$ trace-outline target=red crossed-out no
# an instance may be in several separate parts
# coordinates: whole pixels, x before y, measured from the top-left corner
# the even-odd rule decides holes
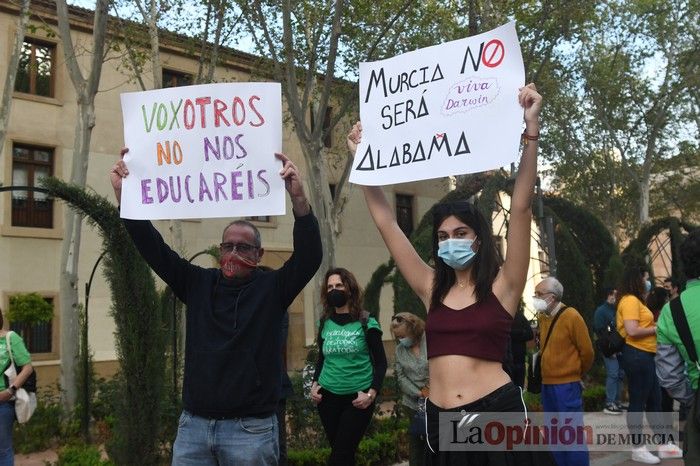
[[[501,64],[505,56],[505,50],[504,45],[499,39],[493,39],[485,45],[482,55],[482,62],[485,66],[493,68]]]

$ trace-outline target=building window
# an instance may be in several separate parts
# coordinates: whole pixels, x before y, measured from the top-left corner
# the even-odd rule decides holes
[[[21,335],[27,348],[30,353],[52,353],[52,338],[53,320],[47,322],[31,325],[26,325],[22,322],[18,321],[11,322],[10,329]],[[48,302],[53,306],[53,298],[43,298]]]
[[[19,61],[15,84],[15,90],[19,92],[49,97],[54,97],[54,84],[53,79],[54,75],[55,51],[55,45],[40,42],[28,39],[25,39],[22,49]]]
[[[162,69],[162,84],[163,88],[175,87],[179,87],[191,85],[193,81],[193,76],[189,74],[172,70]]]
[[[407,237],[409,238],[414,228],[413,219],[413,196],[411,195],[396,194],[396,216],[398,225]]]
[[[332,147],[332,131],[330,131],[330,127],[332,115],[333,108],[328,105],[324,114],[323,127],[323,136],[324,146],[328,148]],[[310,111],[310,116],[311,128],[313,129],[315,125],[315,113],[312,107]]]
[[[12,172],[12,186],[27,186],[31,187],[38,186],[41,179],[53,175],[54,155],[52,149],[14,144],[13,149]],[[12,226],[43,228],[53,228],[53,201],[45,193],[34,191],[12,191]]]

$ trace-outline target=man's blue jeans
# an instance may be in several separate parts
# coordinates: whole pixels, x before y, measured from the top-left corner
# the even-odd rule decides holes
[[[618,359],[618,355],[614,355],[611,357],[605,357],[603,358],[606,371],[606,404],[617,403],[621,402],[624,372],[620,366]]]
[[[264,418],[254,417],[220,420],[198,417],[184,410],[180,417],[177,436],[173,449],[173,466],[223,466],[228,465],[273,466],[278,464],[278,429],[277,420],[274,414]]]
[[[9,402],[2,402],[0,405],[0,466],[14,466],[14,455],[12,443],[12,435],[15,416],[14,404]]]
[[[544,411],[557,418],[559,426],[567,424],[573,426],[575,430],[579,426],[583,426],[583,411],[582,388],[580,382],[570,382],[572,383],[554,384],[542,384],[541,400]],[[585,444],[567,451],[560,450],[551,452],[558,466],[589,466],[589,453]],[[571,422],[566,422],[567,419],[571,419]]]

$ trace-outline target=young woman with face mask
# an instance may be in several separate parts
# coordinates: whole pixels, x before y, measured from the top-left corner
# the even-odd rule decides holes
[[[632,435],[641,439],[643,420],[645,411],[648,423],[653,426],[662,426],[663,420],[661,413],[661,390],[656,374],[655,364],[656,346],[656,325],[652,311],[648,308],[645,302],[651,288],[648,269],[632,264],[625,267],[621,284],[618,288],[618,298],[616,314],[616,323],[618,332],[626,341],[620,356],[620,363],[628,380],[629,404],[627,415],[627,422]],[[632,451],[632,460],[648,464],[659,464],[661,459],[651,453],[646,445],[640,440],[641,445]],[[662,446],[660,450],[678,450],[677,446],[671,444]]]
[[[354,465],[357,447],[373,415],[376,397],[380,390],[387,368],[387,362],[381,338],[382,333],[378,323],[374,318],[363,314],[361,307],[362,292],[353,274],[344,268],[332,268],[325,275],[326,286],[321,292],[321,300],[324,309],[319,328],[318,340],[319,354],[311,390],[312,401],[316,404],[327,438],[331,446],[331,453],[328,464],[336,466]]]
[[[537,141],[539,137],[539,117],[542,98],[532,83],[509,98],[517,99],[523,108],[526,126],[523,136],[523,152],[513,192],[510,212],[507,255],[501,268],[492,238],[491,224],[471,203],[463,202],[436,205],[433,209],[433,268],[423,261],[399,227],[381,188],[363,186],[366,201],[372,217],[401,273],[428,310],[426,333],[430,394],[426,402],[427,464],[436,465],[493,464],[510,465],[553,464],[549,452],[476,451],[455,451],[441,450],[439,444],[440,413],[449,413],[465,421],[470,413],[487,412],[523,412],[523,423],[525,407],[520,389],[514,385],[502,367],[512,322],[524,289],[530,257],[531,204],[537,169]],[[348,148],[354,152],[361,138],[362,127],[358,122],[348,136]]]
[[[401,395],[400,407],[405,417],[409,420],[411,424],[415,424],[422,417],[416,416],[417,412],[424,409],[424,403],[429,394],[428,384],[429,380],[426,346],[424,335],[425,322],[415,315],[407,312],[402,312],[394,315],[391,322],[391,332],[398,341],[395,354],[395,374]],[[409,429],[409,466],[420,466],[424,465],[425,447],[425,438],[423,426],[417,426],[412,425]]]

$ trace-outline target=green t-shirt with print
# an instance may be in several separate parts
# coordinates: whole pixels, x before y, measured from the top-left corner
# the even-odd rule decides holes
[[[322,370],[318,381],[321,386],[333,393],[339,395],[349,395],[369,388],[373,378],[373,370],[362,326],[360,321],[355,321],[342,325],[336,324],[332,319],[328,319],[324,322],[321,334],[323,341],[323,352],[324,360]],[[375,329],[381,331],[379,324],[374,318],[368,318],[367,329]]]
[[[21,337],[16,332],[11,332],[10,336],[10,340],[13,358],[16,366],[23,366],[31,362],[31,358]],[[7,341],[6,336],[0,337],[0,369],[3,373],[0,379],[0,390],[4,390],[8,387],[5,381],[4,372],[10,365],[10,360],[9,353],[7,349]]]

